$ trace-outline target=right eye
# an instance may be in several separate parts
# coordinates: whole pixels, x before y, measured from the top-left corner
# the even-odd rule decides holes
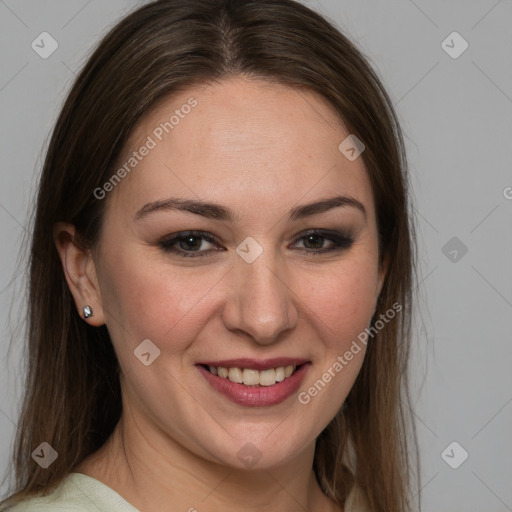
[[[200,257],[205,256],[213,252],[217,252],[219,249],[204,249],[204,242],[211,244],[215,244],[215,239],[210,235],[204,232],[194,231],[188,231],[171,235],[167,235],[158,241],[158,246],[165,252],[170,252],[185,257]]]

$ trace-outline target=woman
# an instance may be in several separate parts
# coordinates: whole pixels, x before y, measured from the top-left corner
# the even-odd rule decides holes
[[[147,4],[126,17],[104,38],[76,80],[55,127],[41,177],[31,251],[29,319],[29,369],[15,452],[16,488],[0,510],[217,510],[402,511],[411,510],[407,432],[407,373],[413,269],[413,229],[408,209],[406,161],[401,132],[388,95],[361,53],[337,29],[313,11],[291,0],[161,0]]]

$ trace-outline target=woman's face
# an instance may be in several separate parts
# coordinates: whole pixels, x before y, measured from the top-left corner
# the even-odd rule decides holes
[[[118,163],[128,174],[106,194],[107,207],[94,265],[100,294],[98,300],[121,365],[124,408],[150,441],[165,450],[165,439],[181,445],[202,458],[240,468],[268,468],[292,459],[311,445],[341,407],[362,365],[366,346],[357,338],[370,322],[384,276],[378,264],[377,228],[371,187],[362,158],[351,161],[337,148],[348,136],[331,108],[321,97],[281,85],[237,78],[210,85],[198,85],[163,102],[137,126]],[[310,206],[339,196],[344,198],[327,205]]]

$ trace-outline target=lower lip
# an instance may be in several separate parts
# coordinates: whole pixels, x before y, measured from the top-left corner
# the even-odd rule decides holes
[[[237,404],[250,407],[262,407],[276,405],[284,401],[297,391],[311,363],[305,363],[298,368],[291,376],[276,384],[269,386],[250,387],[243,384],[234,383],[227,378],[218,377],[202,366],[198,365],[196,366],[201,373],[213,388]]]

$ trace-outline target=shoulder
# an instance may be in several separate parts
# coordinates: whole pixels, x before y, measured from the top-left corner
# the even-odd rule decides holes
[[[48,496],[34,497],[6,509],[5,512],[96,512],[100,510],[107,510],[111,512],[140,512],[112,489],[96,479],[80,473],[70,473]]]

